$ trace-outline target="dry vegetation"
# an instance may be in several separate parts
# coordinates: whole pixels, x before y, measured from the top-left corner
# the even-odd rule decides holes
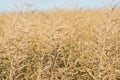
[[[55,10],[48,12],[37,12],[21,13],[1,14],[0,17],[0,80],[120,80],[120,10],[98,10],[94,11],[76,10]]]

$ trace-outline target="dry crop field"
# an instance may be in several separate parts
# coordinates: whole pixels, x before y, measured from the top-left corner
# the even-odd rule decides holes
[[[103,9],[103,10],[66,10],[56,10],[45,12],[36,12],[38,11],[25,13],[20,12],[16,13],[12,13],[0,14],[0,80],[120,80],[120,10],[114,9],[116,10],[107,10]]]

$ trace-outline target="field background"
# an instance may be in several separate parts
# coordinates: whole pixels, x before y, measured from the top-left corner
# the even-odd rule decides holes
[[[45,12],[39,12],[35,11],[26,13],[18,12],[19,13],[0,14],[0,80],[120,80],[120,9],[102,9],[100,10],[56,10]]]

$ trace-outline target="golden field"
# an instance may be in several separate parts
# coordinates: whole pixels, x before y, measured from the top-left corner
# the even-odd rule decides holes
[[[36,12],[38,11],[25,13],[20,12],[16,13],[12,13],[0,14],[0,80],[120,80],[120,10],[114,10],[60,10],[56,10],[45,12]]]

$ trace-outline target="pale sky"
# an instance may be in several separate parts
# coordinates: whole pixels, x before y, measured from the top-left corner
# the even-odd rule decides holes
[[[30,1],[26,3],[33,5],[28,7],[30,8],[28,9],[42,10],[46,11],[47,10],[51,10],[56,8],[60,9],[58,8],[71,8],[69,9],[74,8],[78,7],[76,8],[91,9],[98,9],[103,7],[105,6],[109,7],[107,6],[113,5],[120,2],[120,0],[27,0]],[[26,9],[26,8],[23,2],[25,0],[1,0],[0,3],[0,12],[6,12],[19,10],[23,9],[22,10]]]

